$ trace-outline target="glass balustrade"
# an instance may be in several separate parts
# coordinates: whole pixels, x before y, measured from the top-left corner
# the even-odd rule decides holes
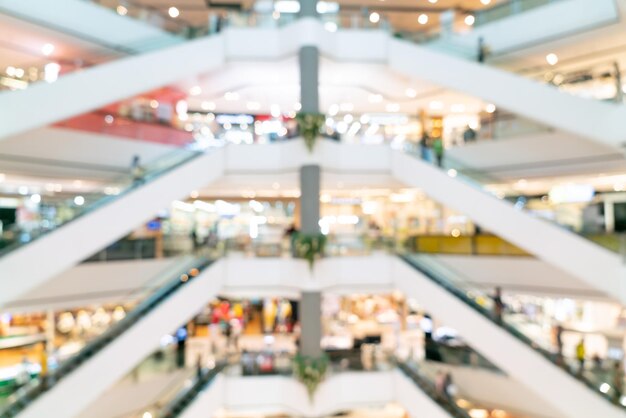
[[[550,333],[542,332],[543,324],[533,322],[532,318],[506,309],[496,308],[493,297],[483,289],[474,284],[459,271],[448,266],[432,257],[421,255],[403,255],[402,258],[405,262],[481,314],[495,325],[506,331],[512,336],[575,379],[579,380],[608,401],[626,407],[626,400],[615,387],[615,377],[613,368],[599,368],[588,361],[582,365],[577,359],[568,357],[551,340]],[[618,379],[624,379],[623,371],[619,370]]]
[[[71,193],[63,192],[63,184],[51,183],[46,184],[46,192],[30,195],[29,204],[39,207],[38,216],[27,222],[21,222],[19,228],[5,228],[0,237],[0,257],[37,239],[53,231],[82,216],[86,215],[130,194],[134,191],[202,155],[204,153],[183,149],[179,149],[149,162],[144,165],[139,161],[129,168],[127,174],[120,170],[112,173],[111,179],[94,187],[94,191],[87,190],[83,193]],[[68,168],[70,163],[34,160],[25,162],[38,165],[44,165],[49,169],[62,170]]]
[[[125,317],[98,336],[89,341],[85,345],[78,353],[64,361],[45,375],[40,375],[29,382],[7,398],[4,406],[0,411],[0,417],[7,418],[16,416],[30,404],[53,387],[57,383],[105,348],[114,340],[136,324],[143,318],[159,307],[167,299],[211,266],[213,260],[200,258],[191,260],[185,259],[176,267],[178,271],[174,274],[168,271],[167,278],[162,279],[163,284],[154,291],[154,288],[146,289],[142,299]]]
[[[508,200],[512,209],[523,211],[529,215],[543,221],[557,225],[608,250],[622,253],[626,252],[621,234],[599,232],[604,229],[604,215],[598,204],[593,200],[594,190],[592,186],[584,187],[569,192],[582,194],[576,204],[576,212],[580,214],[577,222],[572,221],[571,217],[557,217],[557,211],[543,208],[550,199],[547,195],[541,202],[543,206],[532,205],[528,203],[528,198],[522,194],[508,198],[498,186],[504,183],[515,183],[511,180],[504,181],[492,172],[471,167],[444,155],[441,164],[441,168],[447,175],[497,199]],[[405,143],[402,148],[407,154],[426,162],[436,164],[435,158],[430,149],[416,144]],[[595,214],[593,227],[591,231],[584,229],[588,227],[582,221],[584,213]],[[602,161],[611,162],[616,161],[613,156],[589,158],[589,162],[596,164]],[[531,168],[536,171],[541,169],[540,164],[534,164]],[[558,163],[550,162],[545,164],[546,168],[553,167]],[[562,193],[568,193],[568,189],[564,189]],[[586,161],[577,161],[581,163]],[[555,195],[555,199],[559,197]]]

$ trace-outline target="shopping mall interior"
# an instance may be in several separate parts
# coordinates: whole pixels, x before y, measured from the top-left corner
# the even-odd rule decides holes
[[[0,418],[324,418],[626,418],[626,0],[0,0]]]

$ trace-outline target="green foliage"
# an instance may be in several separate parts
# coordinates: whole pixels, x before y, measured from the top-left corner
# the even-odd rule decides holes
[[[304,139],[306,145],[309,152],[312,152],[317,138],[321,129],[325,122],[325,117],[323,114],[311,113],[305,113],[301,112],[296,115],[296,120],[298,124],[300,133]]]
[[[316,258],[322,257],[324,255],[326,242],[326,236],[322,234],[304,234],[299,232],[294,235],[293,239],[294,253],[296,257],[305,259],[308,261],[310,269],[312,269]]]
[[[294,373],[297,379],[306,387],[310,400],[312,401],[315,392],[320,383],[324,380],[329,364],[329,359],[325,354],[318,358],[314,358],[297,354],[294,359]]]

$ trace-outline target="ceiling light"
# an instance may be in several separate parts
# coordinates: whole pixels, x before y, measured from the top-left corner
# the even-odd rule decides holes
[[[8,76],[13,77],[15,76],[16,68],[12,66],[10,66],[6,68],[6,71],[5,71]]]
[[[180,100],[176,103],[175,108],[176,112],[179,117],[182,115],[186,115],[188,111],[188,103],[184,100]]]
[[[301,110],[302,106],[300,102],[294,104],[294,110],[299,111]]]
[[[451,107],[451,111],[454,113],[463,113],[465,110],[465,106],[462,104],[453,104]]]
[[[554,53],[548,53],[550,54],[546,55],[546,60],[548,64],[552,66],[557,64],[559,60],[558,56]]]
[[[274,11],[280,13],[295,14],[300,12],[300,5],[299,1],[293,0],[279,0],[274,3]]]
[[[464,20],[465,24],[469,26],[472,26],[475,22],[475,17],[472,15],[467,15]]]
[[[74,198],[74,204],[78,206],[82,206],[85,202],[85,201],[84,197],[79,195]]]
[[[34,194],[30,196],[31,203],[32,202],[37,204],[41,202],[41,195],[37,194]]]
[[[400,109],[400,105],[396,103],[390,103],[386,105],[386,110],[389,112],[398,112]]]
[[[337,2],[318,1],[316,7],[317,12],[320,14],[333,13],[337,13],[339,10],[339,3]]]
[[[491,2],[491,0],[481,0],[481,3],[484,5],[489,5]]]
[[[429,19],[428,15],[426,14],[420,14],[418,18],[418,23],[424,25],[428,23]]]
[[[196,96],[201,94],[202,93],[202,89],[200,86],[196,85],[197,86],[193,86],[189,91],[189,94],[193,96]]]
[[[332,104],[329,108],[328,112],[329,114],[329,115],[333,116],[337,115],[337,114],[339,110],[339,106],[337,104]]]
[[[49,56],[54,52],[55,48],[55,47],[53,44],[47,43],[43,45],[41,50],[44,56]]]
[[[116,10],[118,14],[123,16],[127,14],[128,13],[128,9],[122,5],[118,5],[116,9]]]
[[[334,22],[326,22],[324,25],[325,30],[329,31],[330,32],[336,32],[338,28],[337,24]]]
[[[57,80],[60,72],[61,66],[57,63],[52,62],[54,63],[49,63],[44,66],[44,78],[46,82],[51,83]]]
[[[23,77],[25,73],[24,69],[17,67],[19,68],[15,68],[15,75],[17,78],[21,78]]]
[[[352,122],[354,118],[353,117],[351,114],[346,114],[343,119],[344,121],[344,122],[348,123],[348,124]]]
[[[382,102],[383,98],[383,96],[379,94],[371,94],[368,99],[370,103],[378,103]]]
[[[169,16],[173,18],[177,18],[180,14],[180,12],[178,8],[174,7],[170,7],[168,10],[168,12]]]
[[[158,101],[153,99],[153,100],[150,101],[150,106],[153,110],[154,109],[158,108],[159,104],[159,102]]]
[[[406,96],[410,98],[414,98],[418,95],[417,94],[416,90],[412,89],[413,88],[408,88],[405,92]]]
[[[442,110],[444,106],[442,102],[440,101],[431,101],[429,105],[430,109],[435,110]]]
[[[496,110],[496,106],[493,104],[487,104],[485,109],[487,113],[494,113]]]
[[[249,102],[247,102],[246,106],[248,110],[258,110],[260,107],[260,103],[251,101]]]
[[[343,112],[348,112],[353,111],[354,107],[355,106],[351,103],[342,103],[339,105],[339,109]]]
[[[235,92],[227,92],[224,94],[224,98],[228,101],[235,101],[239,99],[239,94]]]
[[[436,4],[438,0],[429,0],[429,3],[434,4]]]
[[[201,104],[202,111],[203,110],[208,111],[215,110],[215,106],[216,107],[214,102],[207,101],[203,101]]]
[[[369,21],[372,23],[378,23],[380,19],[380,17],[379,13],[375,12],[372,12],[369,17]]]
[[[272,116],[272,117],[276,118],[280,116],[281,115],[281,111],[279,105],[277,104],[272,104],[270,107],[270,112]]]

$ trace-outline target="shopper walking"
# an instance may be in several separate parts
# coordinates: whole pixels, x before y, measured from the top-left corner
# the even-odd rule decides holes
[[[576,347],[576,358],[579,364],[579,374],[582,375],[584,371],[586,352],[584,341],[584,337],[580,339],[580,340]]]

